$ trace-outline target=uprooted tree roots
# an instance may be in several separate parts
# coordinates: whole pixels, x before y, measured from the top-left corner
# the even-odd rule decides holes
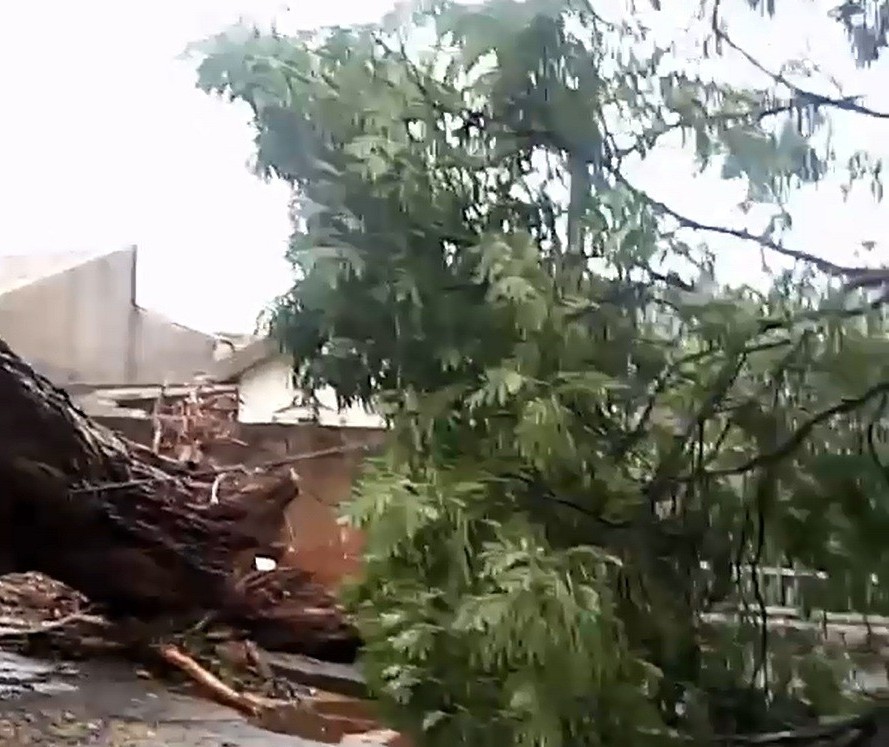
[[[152,635],[179,630],[208,615],[263,639],[275,638],[280,648],[341,658],[353,656],[358,639],[325,591],[298,574],[270,574],[262,580],[248,577],[257,553],[275,558],[286,508],[298,492],[291,472],[247,475],[214,502],[208,501],[214,477],[125,440],[87,418],[63,392],[33,370],[0,339],[0,573],[39,571],[80,591],[111,620],[149,620]],[[282,596],[295,601],[286,620],[272,608]],[[288,588],[287,594],[273,594],[275,586]]]

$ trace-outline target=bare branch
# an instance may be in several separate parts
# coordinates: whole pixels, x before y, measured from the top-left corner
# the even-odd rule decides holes
[[[776,83],[784,86],[790,90],[797,99],[797,106],[830,107],[836,109],[852,112],[879,119],[889,119],[889,112],[882,112],[874,110],[859,103],[861,96],[849,96],[838,98],[822,95],[803,88],[789,81],[786,76],[778,72],[771,71],[733,40],[721,25],[719,15],[721,0],[715,0],[711,17],[711,28],[717,39],[741,55],[749,63]]]
[[[887,274],[874,268],[862,266],[848,266],[835,263],[813,254],[785,246],[763,235],[757,235],[746,230],[706,223],[687,217],[633,185],[620,172],[616,171],[612,174],[622,185],[649,204],[655,211],[676,221],[681,227],[714,233],[756,243],[765,248],[795,260],[807,263],[832,276],[862,278],[878,273],[882,277]]]

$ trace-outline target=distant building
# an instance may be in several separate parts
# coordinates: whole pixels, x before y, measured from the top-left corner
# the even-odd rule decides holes
[[[272,340],[261,338],[240,346],[229,355],[219,360],[212,375],[213,380],[221,384],[237,384],[240,400],[239,421],[245,423],[271,423],[292,424],[302,422],[315,422],[323,426],[376,429],[385,427],[384,419],[358,404],[344,409],[339,408],[333,390],[328,388],[315,392],[317,408],[308,407],[294,382],[292,357],[282,353]]]

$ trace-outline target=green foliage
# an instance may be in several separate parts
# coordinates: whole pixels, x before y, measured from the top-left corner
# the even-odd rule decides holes
[[[375,26],[327,30],[291,38],[237,29],[201,45],[200,86],[250,103],[255,115],[258,172],[291,182],[297,207],[290,256],[298,279],[272,315],[271,330],[289,352],[306,389],[332,384],[342,401],[372,401],[392,422],[391,449],[366,474],[348,514],[367,534],[366,570],[349,597],[366,641],[364,669],[391,720],[428,745],[637,745],[781,728],[842,708],[834,674],[816,648],[804,658],[764,634],[757,567],[792,562],[829,573],[830,581],[803,593],[804,610],[844,594],[863,610],[889,611],[889,593],[838,579],[887,578],[889,551],[881,539],[889,526],[884,411],[889,400],[889,346],[881,304],[869,303],[861,273],[782,246],[772,236],[790,220],[782,205],[789,188],[823,179],[833,166],[831,153],[813,144],[831,101],[810,102],[796,88],[741,90],[679,72],[674,49],[650,49],[638,24],[606,21],[584,0],[494,0],[481,6],[425,1]],[[749,199],[774,207],[772,229],[760,237],[687,219],[632,185],[625,166],[680,138],[694,144],[700,169],[747,182]],[[752,252],[780,252],[799,261],[764,289],[719,286],[712,280],[713,254],[676,228],[716,231],[753,242]],[[720,605],[751,610],[734,628],[708,618]],[[879,164],[859,155],[852,176],[879,179]]]
[[[362,496],[350,507],[351,519],[368,528],[367,573],[378,581],[354,589],[354,600],[368,644],[366,673],[374,689],[388,702],[393,721],[415,732],[425,731],[429,744],[480,743],[552,744],[564,742],[566,725],[578,737],[608,742],[631,730],[658,725],[657,714],[644,696],[656,678],[648,666],[629,655],[603,579],[616,561],[596,549],[578,546],[559,551],[549,546],[544,535],[519,512],[498,524],[490,520],[490,502],[503,500],[471,474],[468,483],[453,472],[435,471],[423,482],[409,481],[381,465],[365,483]],[[597,713],[612,713],[611,719],[596,718]]]

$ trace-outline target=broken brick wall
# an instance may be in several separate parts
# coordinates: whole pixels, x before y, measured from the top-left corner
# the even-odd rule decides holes
[[[344,447],[343,452],[293,462],[300,479],[300,495],[287,512],[287,526],[282,540],[289,548],[281,563],[311,572],[318,581],[330,587],[336,587],[347,577],[359,571],[362,540],[359,532],[342,526],[337,521],[341,504],[349,499],[365,453],[359,450],[348,451],[348,447],[361,444],[372,448],[382,443],[385,432],[375,429],[326,427],[312,424],[239,424],[235,435],[240,443],[215,444],[205,452],[218,464],[251,466],[296,455]],[[150,420],[108,417],[96,419],[133,441],[147,445],[152,442],[153,426]]]

